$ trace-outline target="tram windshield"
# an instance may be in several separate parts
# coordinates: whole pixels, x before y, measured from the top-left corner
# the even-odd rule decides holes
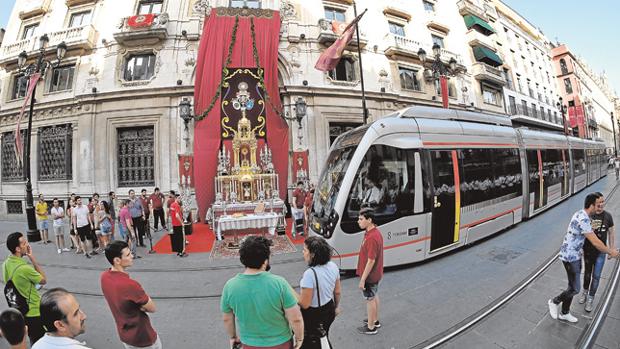
[[[351,146],[332,150],[327,160],[326,166],[319,180],[318,184],[314,198],[313,209],[317,216],[322,217],[330,214],[334,206],[336,198],[340,189],[341,184],[351,160],[355,152],[356,146]]]

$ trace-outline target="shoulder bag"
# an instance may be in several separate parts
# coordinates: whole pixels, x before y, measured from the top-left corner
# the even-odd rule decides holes
[[[326,331],[324,329],[322,323],[320,323],[319,326],[318,331],[320,334],[319,341],[320,339],[320,348],[323,349],[332,349],[331,345],[329,342]],[[317,295],[318,307],[321,308],[320,292],[319,285],[318,277],[316,272],[313,267],[311,269],[314,274],[315,278]]]

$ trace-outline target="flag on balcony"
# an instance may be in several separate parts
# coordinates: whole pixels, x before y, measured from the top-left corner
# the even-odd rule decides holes
[[[322,71],[329,71],[335,68],[342,57],[343,51],[351,40],[354,33],[357,27],[357,24],[362,17],[366,13],[366,9],[350,23],[336,41],[321,54],[315,65],[315,69]]]
[[[138,15],[129,17],[127,21],[127,25],[132,28],[150,27],[153,23],[156,15],[154,14],[146,14],[142,15]]]
[[[36,73],[31,75],[29,79],[27,91],[20,113],[18,117],[17,122],[15,136],[15,151],[18,165],[22,166],[23,152],[23,146],[21,138],[20,129],[21,120],[23,116],[25,110],[31,101],[31,97],[38,81],[41,75],[40,73]]]
[[[448,80],[446,76],[442,75],[440,77],[440,85],[441,93],[443,108],[448,108],[449,106],[449,97]]]

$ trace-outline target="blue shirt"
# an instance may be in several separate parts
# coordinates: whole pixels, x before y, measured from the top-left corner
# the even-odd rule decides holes
[[[591,225],[591,220],[586,211],[582,209],[574,214],[568,227],[568,229],[563,241],[560,251],[559,259],[565,262],[574,262],[582,259],[583,247],[585,238],[585,234],[593,232]]]
[[[141,217],[143,213],[141,201],[139,197],[135,197],[135,199],[131,201],[130,202],[129,210],[132,218],[134,218]]]

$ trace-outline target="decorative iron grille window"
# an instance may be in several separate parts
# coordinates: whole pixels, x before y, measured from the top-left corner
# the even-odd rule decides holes
[[[19,181],[23,180],[23,168],[18,164],[16,156],[15,147],[15,141],[14,132],[7,132],[2,135],[2,146],[1,150],[2,162],[1,168],[2,176],[2,180],[7,182],[14,181]],[[24,134],[22,131],[21,137],[23,145]]]
[[[39,180],[65,180],[72,179],[72,129],[69,123],[64,125],[60,125],[41,128],[39,130]]]
[[[23,214],[23,210],[22,201],[6,201],[7,205],[7,214]]]
[[[13,79],[13,88],[11,96],[13,100],[15,99],[24,98],[26,95],[29,83],[29,81],[28,77],[27,77],[22,74],[18,75],[16,75]]]
[[[147,127],[123,128],[118,128],[118,185],[121,187],[146,186],[155,186],[154,173],[154,126]]]

